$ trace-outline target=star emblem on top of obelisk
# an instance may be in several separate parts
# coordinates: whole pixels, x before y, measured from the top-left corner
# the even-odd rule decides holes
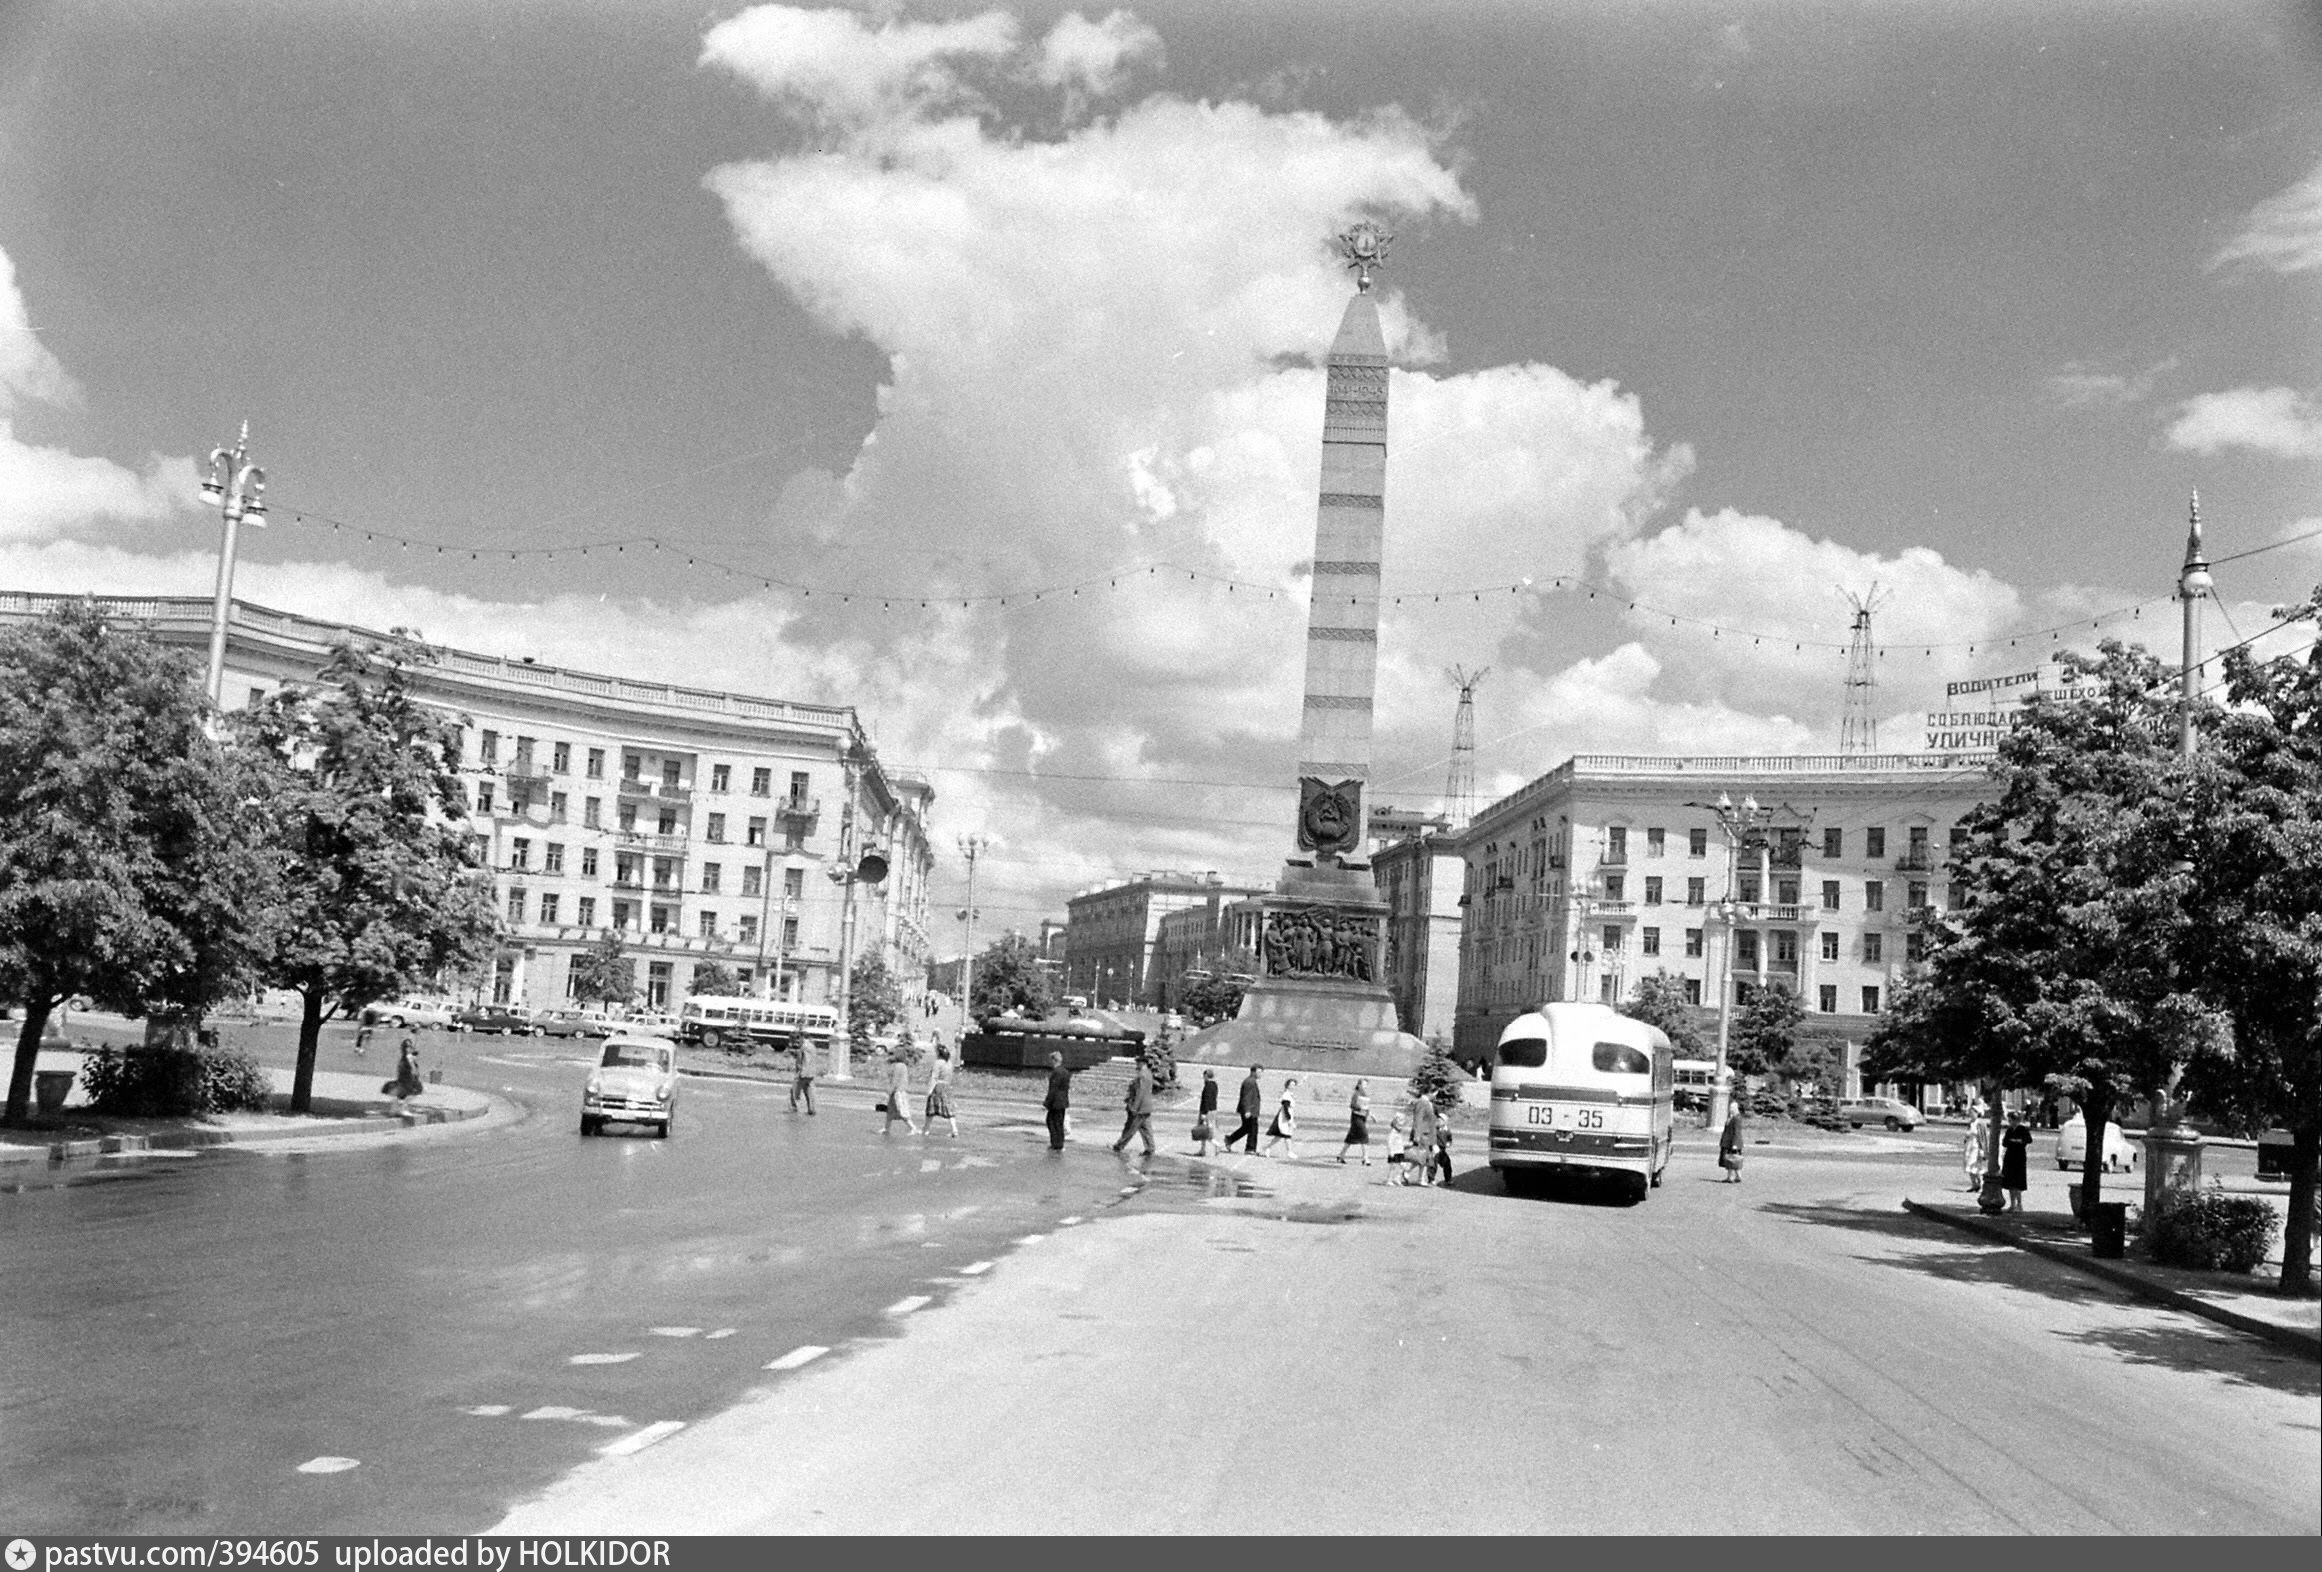
[[[1372,271],[1385,265],[1386,251],[1394,238],[1393,234],[1367,220],[1357,223],[1338,237],[1338,245],[1346,265],[1355,271],[1358,291],[1366,293],[1370,287]]]

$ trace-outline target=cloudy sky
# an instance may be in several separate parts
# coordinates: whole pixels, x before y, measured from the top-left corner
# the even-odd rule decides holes
[[[0,11],[0,588],[208,593],[218,525],[197,501],[195,459],[250,419],[274,523],[245,545],[239,588],[258,602],[562,664],[858,705],[888,760],[936,782],[940,837],[988,835],[986,919],[1029,924],[1078,886],[1150,865],[1272,876],[1287,841],[1325,349],[1348,290],[1327,237],[1365,215],[1398,233],[1383,289],[1395,375],[1377,772],[1381,800],[1434,807],[1453,725],[1452,663],[1493,668],[1477,699],[1487,797],[1580,753],[1834,749],[1851,591],[1880,587],[1882,741],[1907,746],[1946,679],[2024,669],[2034,652],[2116,631],[2174,651],[2170,589],[2195,486],[2222,564],[2213,643],[2255,633],[2321,575],[2322,459],[2322,32],[2301,4],[1757,3],[753,7],[430,0],[30,0]]]

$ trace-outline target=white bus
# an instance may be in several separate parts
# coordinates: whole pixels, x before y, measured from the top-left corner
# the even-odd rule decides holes
[[[683,1000],[678,1019],[679,1040],[719,1049],[744,1040],[785,1050],[800,1040],[827,1045],[836,1029],[836,1008],[785,1000],[740,996],[695,995]]]
[[[1512,1193],[1549,1171],[1617,1176],[1637,1201],[1661,1181],[1672,1147],[1674,1057],[1668,1039],[1659,1029],[1623,1016],[1604,1004],[1558,1002],[1512,1020],[1500,1036],[1492,1077],[1488,1159]]]
[[[1709,1107],[1716,1069],[1714,1061],[1676,1057],[1673,1061],[1674,1106],[1680,1111],[1701,1112]]]

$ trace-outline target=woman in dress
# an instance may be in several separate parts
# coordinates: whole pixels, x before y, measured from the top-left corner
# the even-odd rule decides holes
[[[1738,1102],[1732,1106],[1720,1139],[1718,1157],[1719,1166],[1726,1172],[1726,1183],[1741,1183],[1744,1147],[1742,1112]]]
[[[1207,1157],[1211,1155],[1211,1146],[1215,1139],[1215,1120],[1219,1104],[1220,1093],[1214,1069],[1204,1071],[1204,1077],[1193,1135],[1196,1142],[1196,1156]]]
[[[1974,1113],[1967,1133],[1962,1142],[1961,1157],[1966,1189],[1972,1192],[1980,1188],[1985,1165],[1985,1143],[1988,1138],[1989,1126],[1983,1111],[1979,1106]]]
[[[1410,1144],[1405,1156],[1403,1184],[1425,1186],[1431,1184],[1441,1124],[1440,1112],[1430,1096],[1420,1095],[1413,1099],[1410,1129]]]
[[[394,1078],[383,1086],[382,1090],[400,1099],[418,1095],[423,1089],[414,1040],[407,1035],[401,1040],[397,1070]]]
[[[2002,1136],[2001,1183],[2008,1195],[2008,1211],[2020,1213],[2023,1209],[2023,1193],[2028,1184],[2028,1155],[2033,1135],[2019,1112],[2009,1116],[2007,1127]]]
[[[937,1046],[925,1103],[923,1134],[931,1133],[935,1122],[939,1118],[947,1121],[951,1138],[958,1138],[959,1130],[951,1099],[950,1088],[953,1069],[949,1047]]]
[[[1362,1164],[1368,1166],[1372,1162],[1368,1154],[1368,1124],[1371,1104],[1366,1081],[1357,1079],[1350,1098],[1350,1121],[1348,1131],[1337,1161],[1343,1165],[1347,1160],[1347,1152],[1355,1146],[1363,1147]]]
[[[1269,1128],[1267,1143],[1262,1155],[1272,1156],[1276,1143],[1287,1145],[1291,1159],[1295,1159],[1295,1143],[1294,1089],[1297,1083],[1294,1078],[1286,1082],[1275,1114]]]
[[[913,1135],[920,1133],[918,1126],[911,1120],[908,1107],[909,1091],[909,1060],[906,1046],[899,1043],[888,1052],[887,1067],[886,1095],[883,1107],[885,1114],[882,1130],[883,1136],[891,1134],[892,1124],[899,1118]]]

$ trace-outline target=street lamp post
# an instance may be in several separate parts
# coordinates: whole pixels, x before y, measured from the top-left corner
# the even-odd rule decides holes
[[[1709,1126],[1722,1127],[1729,1113],[1728,1063],[1734,993],[1734,954],[1737,947],[1740,908],[1733,896],[1738,879],[1739,853],[1744,839],[1759,832],[1772,816],[1772,810],[1759,805],[1753,797],[1746,796],[1738,806],[1722,791],[1714,804],[1688,803],[1690,807],[1707,808],[1716,813],[1730,850],[1726,894],[1717,906],[1726,928],[1716,1064],[1710,1098]],[[1762,861],[1760,895],[1770,870]]]
[[[959,916],[965,927],[960,1006],[960,1036],[964,1039],[971,1016],[975,955],[975,923],[979,914],[976,905],[976,883],[979,858],[988,843],[985,837],[970,834],[960,837],[958,843],[967,863],[968,877],[967,905],[961,909]]]
[[[201,487],[203,497],[221,508],[223,530],[215,592],[206,685],[213,711],[222,711],[225,650],[240,523],[247,517],[253,527],[263,527],[265,509],[263,494],[266,483],[265,471],[248,461],[248,422],[244,420],[234,448],[215,448],[210,457],[210,470]]]

